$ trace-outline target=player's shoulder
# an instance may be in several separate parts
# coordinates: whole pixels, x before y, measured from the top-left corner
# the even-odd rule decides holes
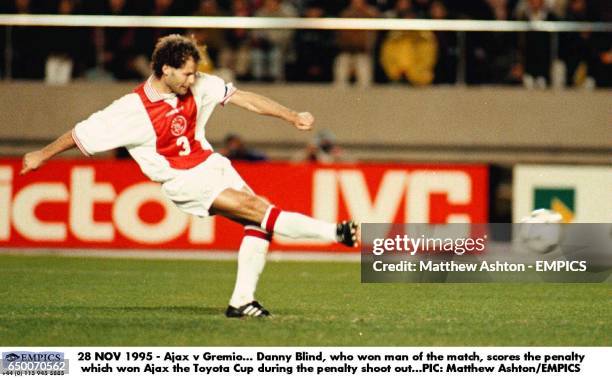
[[[197,89],[204,89],[204,90],[217,87],[224,86],[226,82],[218,76],[201,72],[196,73],[196,80],[194,86]]]
[[[136,93],[128,93],[113,101],[113,105],[122,106],[126,106],[130,107],[136,104],[140,103],[140,96]]]
[[[203,73],[198,73],[195,84],[192,86],[192,90],[195,96],[198,96],[216,103],[222,102],[226,97],[234,91],[233,84],[224,82],[226,81],[219,76]]]
[[[144,107],[140,98],[138,94],[134,93],[130,93],[120,97],[116,99],[103,110],[102,112],[113,117],[128,117],[131,115],[137,115],[144,112]]]

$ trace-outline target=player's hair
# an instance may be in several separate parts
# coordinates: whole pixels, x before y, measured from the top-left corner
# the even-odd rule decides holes
[[[177,34],[172,34],[159,39],[152,54],[152,65],[153,71],[156,77],[160,78],[163,74],[162,68],[165,65],[175,68],[181,68],[191,57],[197,65],[201,58],[195,41],[187,37]]]

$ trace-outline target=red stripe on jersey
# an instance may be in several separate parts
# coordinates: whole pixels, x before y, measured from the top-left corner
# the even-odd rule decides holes
[[[86,156],[91,156],[91,154],[84,148],[77,135],[76,134],[75,129],[72,129],[71,134],[73,140],[80,151]]]
[[[172,168],[179,169],[190,169],[205,161],[213,152],[202,148],[201,143],[195,139],[197,108],[193,94],[189,91],[185,96],[177,96],[177,104],[176,109],[163,100],[152,102],[146,95],[144,82],[134,90],[140,97],[156,133],[156,151],[167,160]]]
[[[234,88],[230,90],[229,94],[225,94],[227,95],[221,100],[220,105],[225,106],[225,105],[228,101],[230,97],[231,98],[237,90],[237,89]],[[226,88],[227,90],[227,85]]]

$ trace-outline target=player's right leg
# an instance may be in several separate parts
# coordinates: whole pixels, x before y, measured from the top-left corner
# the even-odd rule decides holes
[[[353,222],[344,222],[336,224],[315,219],[299,213],[283,211],[267,202],[261,198],[247,192],[228,188],[219,194],[212,203],[211,211],[246,225],[257,225],[270,234],[276,234],[295,239],[315,239],[327,242],[338,242],[348,246],[357,246],[357,225]]]

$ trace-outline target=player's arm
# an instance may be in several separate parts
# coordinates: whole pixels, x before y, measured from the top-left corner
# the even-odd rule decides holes
[[[313,127],[314,121],[314,117],[308,112],[296,112],[264,96],[250,92],[238,90],[229,98],[229,102],[243,108],[258,114],[277,117],[286,121],[292,124],[299,130],[309,130]]]
[[[76,144],[72,136],[72,130],[70,130],[42,149],[25,154],[23,160],[23,166],[20,174],[25,174],[40,167],[48,160],[60,153],[75,147]]]

